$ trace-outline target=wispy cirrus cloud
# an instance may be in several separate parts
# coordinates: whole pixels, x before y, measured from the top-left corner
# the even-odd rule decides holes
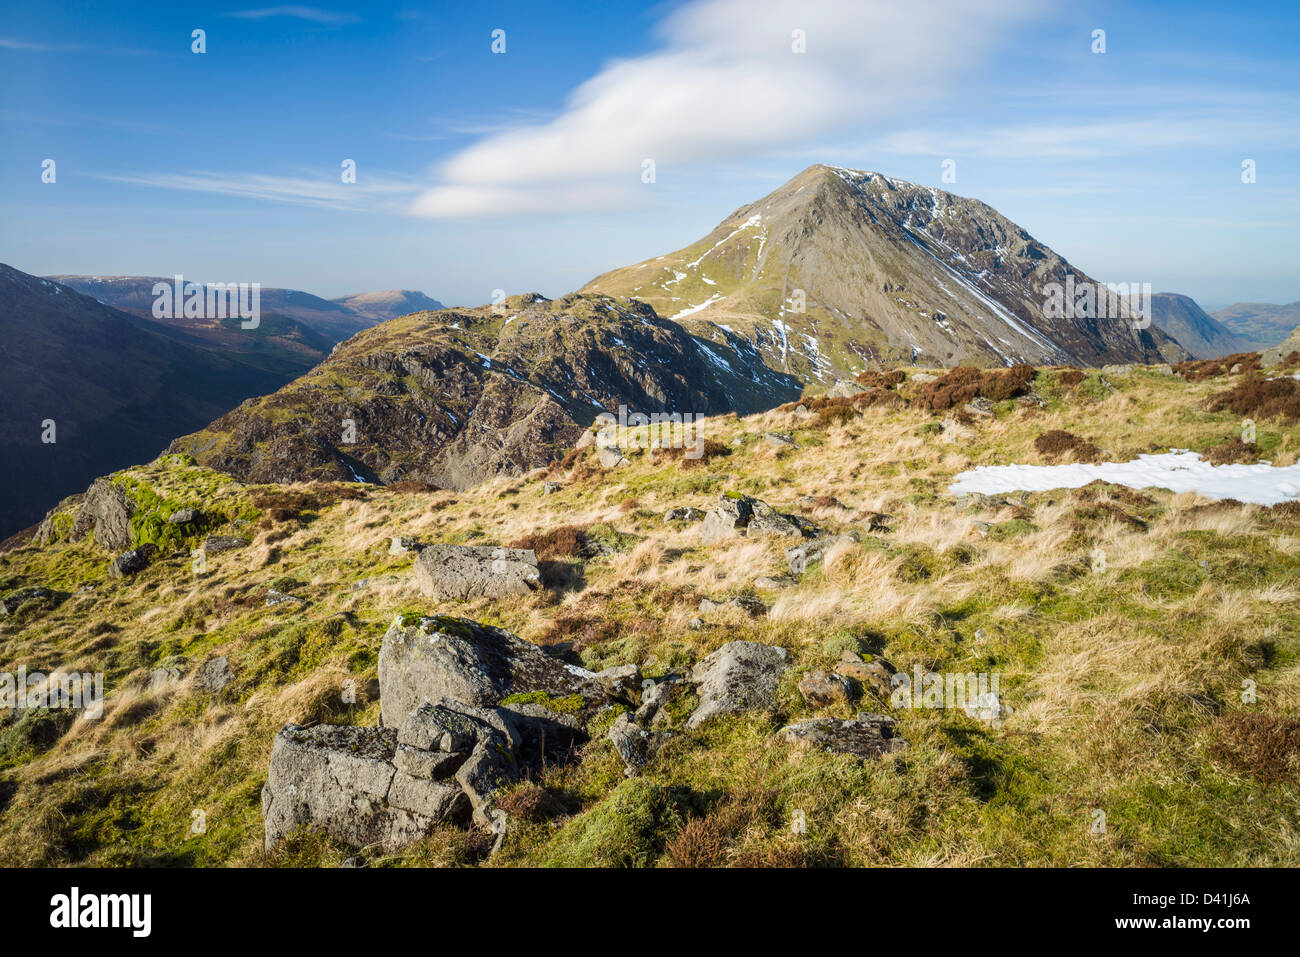
[[[226,14],[226,16],[243,19],[255,20],[275,18],[286,18],[304,20],[315,23],[329,25],[342,25],[360,23],[362,18],[353,14],[300,5],[286,5],[237,11]]]
[[[0,49],[35,52],[69,52],[81,49],[80,45],[70,44],[53,44],[36,41],[26,41],[10,37],[0,36]]]
[[[566,210],[573,195],[609,206],[636,203],[643,160],[654,159],[659,172],[703,161],[718,161],[780,149],[835,131],[902,117],[945,89],[966,69],[984,61],[1007,39],[1011,29],[1040,10],[1041,0],[1015,0],[991,6],[976,0],[943,0],[922,4],[900,4],[891,0],[693,0],[670,14],[659,26],[663,49],[643,56],[612,62],[572,92],[562,114],[548,121],[491,133],[440,165],[440,183],[418,197],[411,211],[432,218],[491,216]],[[795,52],[798,37],[803,37],[807,52]]]
[[[327,174],[306,173],[299,176],[282,176],[247,173],[222,173],[207,171],[178,173],[97,174],[95,178],[107,181],[165,189],[208,193],[243,198],[336,209],[353,210],[387,208],[399,213],[420,187],[416,184],[388,174],[366,174],[356,183],[342,183],[336,172],[332,181]]]

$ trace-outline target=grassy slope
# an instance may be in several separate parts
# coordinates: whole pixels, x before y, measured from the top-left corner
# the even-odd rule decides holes
[[[869,408],[842,424],[798,420],[790,411],[709,420],[706,435],[731,450],[696,467],[635,454],[631,465],[603,474],[589,452],[564,474],[562,492],[542,496],[542,473],[460,494],[367,489],[362,499],[319,488],[247,488],[199,467],[163,459],[117,478],[158,495],[155,512],[203,500],[223,531],[251,535],[251,547],[210,557],[207,576],[192,576],[188,556],[161,560],[128,583],[106,579],[104,552],[84,543],[0,554],[0,589],[40,584],[74,593],[54,609],[28,606],[0,624],[4,667],[104,670],[109,699],[103,720],[66,725],[50,715],[0,727],[0,864],[330,864],[351,852],[310,834],[264,856],[260,798],[273,734],[285,721],[376,722],[379,704],[367,693],[383,631],[397,611],[457,613],[505,626],[536,642],[572,641],[589,667],[636,661],[650,677],[685,667],[728,639],[747,638],[787,646],[797,663],[782,685],[780,714],[717,720],[676,734],[639,780],[626,781],[610,744],[598,735],[580,757],[505,797],[511,828],[492,864],[1300,864],[1300,798],[1294,754],[1268,757],[1267,720],[1300,717],[1300,521],[1292,514],[1148,491],[1149,502],[1109,491],[1117,514],[1062,492],[1029,495],[1023,508],[964,506],[943,493],[954,474],[977,464],[1043,463],[1032,441],[1048,429],[1067,428],[1122,460],[1157,447],[1208,448],[1236,434],[1238,416],[1201,411],[1203,400],[1231,380],[1198,382],[1143,372],[1064,387],[1053,372],[1040,372],[1034,387],[1049,400],[1044,410],[1007,402],[947,443],[935,433],[939,417],[914,409]],[[893,711],[911,748],[879,762],[791,751],[770,741],[781,721],[811,714],[794,687],[805,670],[829,667],[844,647],[883,655],[899,668],[1000,672],[1004,699],[1016,709],[999,731],[948,710]],[[607,526],[620,550],[586,562],[577,583],[521,601],[430,604],[412,586],[409,558],[386,554],[393,533],[451,542],[506,542],[571,524]],[[667,506],[708,506],[723,490],[741,490],[844,531],[864,524],[867,510],[891,514],[891,530],[837,549],[793,590],[761,594],[772,610],[763,620],[712,614],[703,632],[687,628],[700,599],[746,592],[757,575],[784,573],[781,541],[737,541],[701,549],[696,526],[664,526]],[[220,702],[182,682],[149,692],[149,670],[184,656],[192,667],[214,652],[229,655],[238,678]],[[386,864],[480,862],[491,839],[445,828]],[[1258,443],[1276,465],[1296,462],[1300,429],[1260,422]],[[303,608],[263,606],[269,584],[308,600]],[[777,451],[760,438],[768,428],[792,431],[798,448]],[[305,493],[278,521],[270,509],[289,492]],[[1244,678],[1258,683],[1258,702],[1240,702]],[[1090,572],[1087,557],[1101,547],[1107,570]],[[339,688],[355,679],[357,703],[343,704]],[[1091,833],[1096,808],[1107,813],[1106,834]],[[206,833],[190,832],[196,808],[206,812]],[[1121,512],[1147,521],[1145,531],[1115,516]],[[166,542],[183,556],[193,540]],[[862,708],[890,712],[868,695]],[[801,810],[807,833],[790,827]]]

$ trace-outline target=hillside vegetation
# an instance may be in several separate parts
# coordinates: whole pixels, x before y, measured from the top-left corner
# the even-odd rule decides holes
[[[377,651],[395,615],[454,614],[501,627],[594,670],[634,662],[649,679],[683,671],[725,642],[742,639],[783,646],[792,656],[774,710],[718,717],[688,729],[689,698],[669,702],[666,743],[632,779],[605,734],[617,708],[591,719],[591,742],[500,796],[506,834],[445,824],[398,854],[360,849],[371,865],[848,865],[1300,865],[1300,503],[1263,507],[1098,484],[1078,490],[957,499],[945,491],[957,474],[977,465],[1129,459],[1146,452],[1188,448],[1227,460],[1296,464],[1300,441],[1294,403],[1247,363],[1167,370],[1017,369],[1002,373],[864,376],[858,396],[802,400],[761,414],[706,419],[704,455],[627,451],[628,463],[604,470],[593,444],[548,467],[455,493],[409,482],[246,484],[172,454],[110,478],[136,505],[132,541],[160,547],[153,564],[130,578],[108,576],[110,553],[88,538],[69,542],[77,502],[65,502],[46,522],[45,539],[13,543],[0,556],[0,646],[7,669],[103,671],[108,700],[99,721],[39,709],[0,718],[0,865],[335,865],[358,852],[308,830],[266,853],[260,800],[274,734],[286,723],[377,724]],[[999,674],[1006,717],[995,725],[957,709],[901,708],[868,686],[859,702],[812,706],[798,688],[809,671],[832,669],[846,650],[900,669]],[[389,554],[393,535],[448,543],[535,547],[546,586],[522,599],[431,602],[414,586],[411,555]],[[699,523],[663,519],[671,507],[707,508],[738,492],[834,533],[852,533],[791,584],[782,538],[734,538],[702,546]],[[775,736],[784,723],[820,714],[849,718],[860,710],[893,716],[907,749],[875,759],[792,749]],[[227,657],[235,678],[216,695],[199,687],[195,667],[217,655]],[[190,554],[209,535],[244,537],[248,546],[210,553],[200,575]],[[744,596],[762,601],[705,610],[700,603]],[[190,525],[165,520],[185,507],[203,514]],[[1242,416],[1256,418],[1254,442],[1242,441]]]

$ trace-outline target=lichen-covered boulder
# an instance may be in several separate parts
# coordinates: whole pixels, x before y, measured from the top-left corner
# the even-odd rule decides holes
[[[391,729],[320,725],[309,727],[287,725],[275,736],[267,781],[262,793],[265,845],[268,850],[299,826],[309,825],[355,847],[375,844],[389,852],[416,840],[441,820],[462,820],[469,815],[469,804],[458,788],[400,775],[393,763],[397,732]]]
[[[789,653],[783,648],[752,641],[734,641],[724,645],[694,666],[689,679],[696,685],[699,704],[688,720],[688,726],[693,727],[716,715],[773,708],[780,680],[790,663]]]
[[[429,597],[441,600],[463,600],[478,597],[498,599],[525,595],[539,588],[541,583],[536,554],[532,549],[514,549],[491,546],[470,546],[438,544],[423,548],[414,563],[415,580],[422,593]]]
[[[566,663],[508,632],[464,618],[397,616],[383,638],[378,662],[382,723],[397,728],[418,706],[444,698],[481,707],[491,707],[509,695],[535,691],[558,697],[582,696],[585,703],[598,704],[608,697],[591,672]]]

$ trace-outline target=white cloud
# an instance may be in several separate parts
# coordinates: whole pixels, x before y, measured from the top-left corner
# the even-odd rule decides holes
[[[654,159],[659,176],[686,165],[786,149],[812,137],[904,116],[947,88],[962,71],[981,62],[1008,39],[1010,29],[1037,9],[1041,0],[1006,0],[995,5],[975,0],[902,3],[892,0],[694,0],[673,12],[660,26],[663,49],[644,56],[612,62],[573,91],[562,114],[550,121],[492,134],[452,157],[437,170],[442,182],[419,197],[412,210],[427,217],[465,217],[563,211],[575,192],[606,207],[636,201],[643,159]],[[791,52],[795,29],[806,36],[806,53]]]
[[[335,172],[333,180],[324,175],[293,177],[253,174],[231,174],[206,171],[197,171],[189,173],[151,173],[116,175],[103,174],[96,177],[110,181],[159,188],[212,193],[231,196],[337,209],[361,209],[383,204],[385,200],[407,199],[418,189],[412,184],[395,179],[367,174],[359,176],[357,183],[343,184]]]
[[[228,14],[228,16],[244,19],[290,18],[325,24],[351,24],[361,22],[361,18],[352,14],[336,12],[307,6],[290,5],[240,11]]]

